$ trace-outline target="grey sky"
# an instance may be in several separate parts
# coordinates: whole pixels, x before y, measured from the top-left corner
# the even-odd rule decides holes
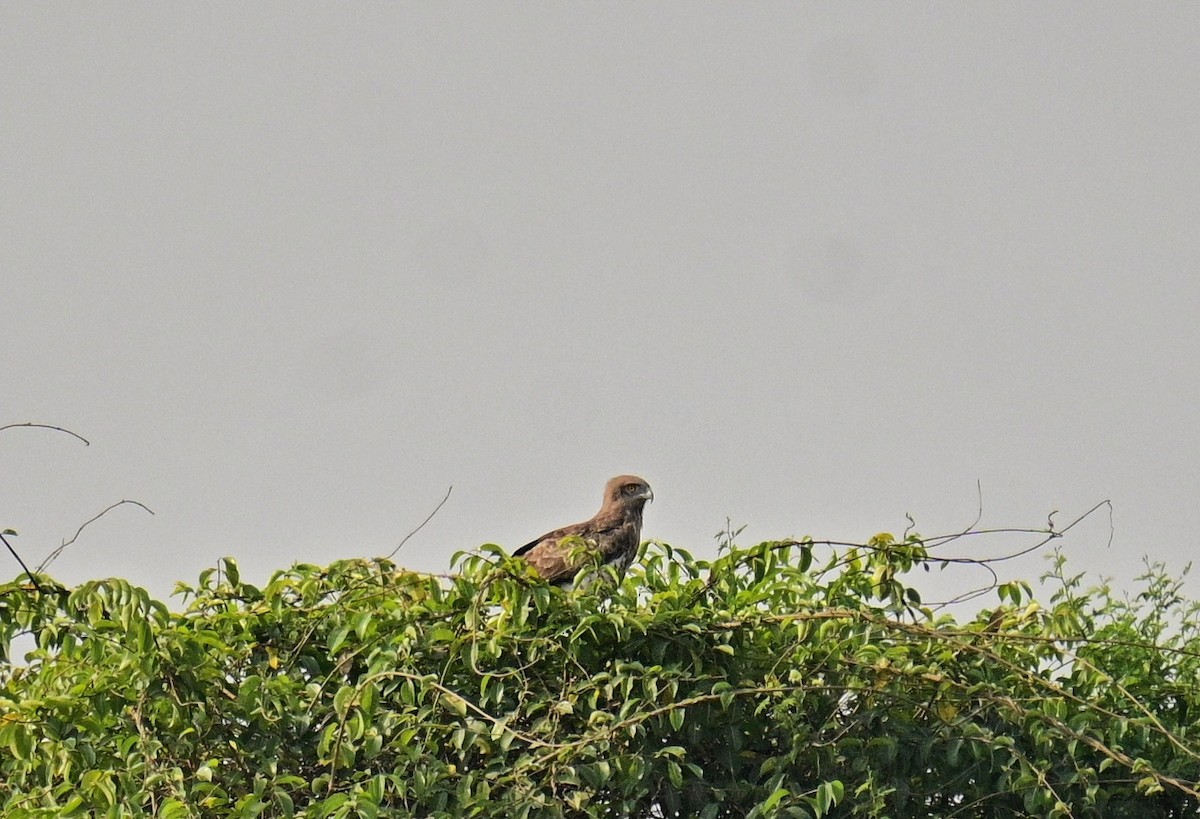
[[[749,525],[745,541],[803,534],[860,539],[904,527],[906,511],[928,535],[968,524],[983,484],[985,525],[1039,525],[1054,508],[1063,522],[1108,496],[1116,503],[1114,544],[1103,516],[1081,527],[1065,545],[1077,568],[1130,577],[1145,553],[1178,566],[1192,558],[1200,519],[1196,408],[1200,398],[1200,234],[1200,4],[671,4],[55,5],[7,3],[0,8],[0,305],[0,421],[61,423],[94,443],[20,429],[0,435],[0,525],[16,528],[25,558],[35,562],[93,513],[124,496],[146,502],[156,517],[121,508],[94,528],[52,568],[65,581],[120,574],[162,592],[230,553],[256,578],[294,562],[386,553],[455,485],[451,501],[399,557],[414,569],[443,570],[452,552],[490,540],[509,546],[595,512],[606,477],[635,471],[655,486],[643,533],[708,555],[726,516]],[[1012,571],[1030,578],[1043,569],[1033,558]]]

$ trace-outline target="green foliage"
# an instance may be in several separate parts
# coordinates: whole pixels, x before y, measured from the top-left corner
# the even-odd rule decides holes
[[[452,816],[925,817],[1171,817],[1197,814],[1200,616],[1160,567],[1150,567],[1138,598],[1117,600],[1106,588],[1086,593],[1057,558],[1050,576],[1058,584],[1052,598],[1039,605],[1025,583],[999,586],[999,607],[964,623],[928,610],[902,577],[928,560],[923,541],[880,535],[861,546],[821,551],[811,542],[766,542],[745,550],[728,543],[716,561],[699,561],[683,550],[652,543],[626,579],[568,592],[544,585],[495,546],[459,558],[458,575],[441,577],[400,570],[387,561],[347,561],[280,571],[261,589],[242,580],[231,559],[180,589],[186,608],[176,613],[124,581],[107,579],[66,590],[41,577],[44,594],[19,580],[0,591],[0,803],[6,816]],[[26,632],[37,640],[24,665],[7,660],[12,639]]]

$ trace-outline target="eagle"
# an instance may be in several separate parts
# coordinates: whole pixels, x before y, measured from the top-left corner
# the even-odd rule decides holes
[[[523,558],[531,564],[542,578],[555,585],[571,586],[580,568],[580,561],[570,560],[572,551],[584,547],[599,551],[602,565],[613,565],[621,578],[636,554],[640,543],[643,509],[647,501],[653,501],[653,492],[645,479],[631,475],[620,475],[609,480],[605,486],[602,507],[591,519],[550,531],[516,550],[514,556]]]

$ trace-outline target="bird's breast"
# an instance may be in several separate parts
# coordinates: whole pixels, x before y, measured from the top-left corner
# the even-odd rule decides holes
[[[605,564],[615,566],[621,574],[626,570],[631,563],[636,550],[628,549],[615,552],[611,555],[609,559],[605,561]]]

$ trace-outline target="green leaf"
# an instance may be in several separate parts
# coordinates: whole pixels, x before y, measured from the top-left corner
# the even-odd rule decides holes
[[[233,558],[227,557],[221,560],[221,565],[227,581],[230,586],[237,586],[240,581],[240,572],[236,562]]]
[[[673,787],[678,788],[682,788],[683,780],[682,770],[679,764],[673,760],[669,760],[666,762],[668,778]]]
[[[762,812],[764,813],[773,809],[785,797],[789,795],[789,790],[780,786],[774,790],[766,800],[762,804]],[[818,805],[820,798],[820,789],[818,789]]]
[[[448,707],[460,716],[465,716],[467,713],[467,705],[464,699],[460,696],[456,694],[448,694],[444,696],[443,700]]]
[[[844,794],[844,787],[841,781],[835,780],[819,784],[816,790],[815,800],[818,815],[824,815],[828,813],[831,807],[835,806],[841,799]]]
[[[335,713],[341,718],[345,717],[351,702],[356,698],[357,690],[352,686],[343,686],[336,692],[333,703]]]

